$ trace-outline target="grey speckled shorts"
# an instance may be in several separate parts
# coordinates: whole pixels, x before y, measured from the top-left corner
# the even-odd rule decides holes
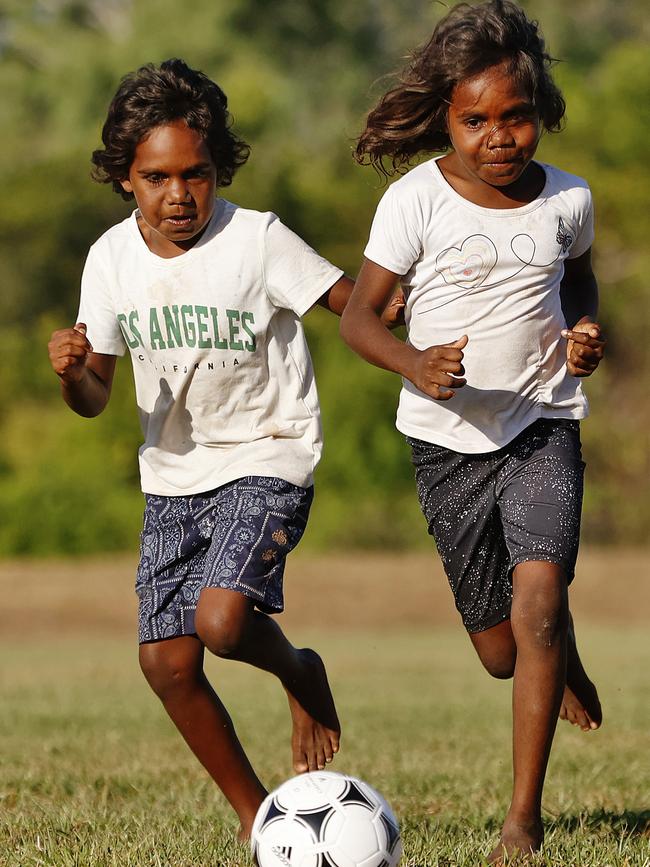
[[[466,629],[470,632],[480,632],[509,618],[512,596],[512,571],[518,563],[534,560],[558,563],[563,569],[569,582],[573,578],[578,549],[584,473],[578,421],[541,418],[528,427],[510,443],[497,451],[479,454],[463,454],[420,440],[409,438],[420,504],[431,534],[434,538]]]
[[[282,612],[284,603],[282,582],[286,556],[298,543],[304,532],[313,496],[313,487],[303,488],[274,477],[251,476],[239,479],[205,494],[175,497],[147,495],[141,539],[141,553],[136,582],[136,591],[139,598],[139,642],[143,643],[194,633],[194,616],[200,593],[206,587],[222,587],[240,592],[253,599],[257,607],[266,612]]]

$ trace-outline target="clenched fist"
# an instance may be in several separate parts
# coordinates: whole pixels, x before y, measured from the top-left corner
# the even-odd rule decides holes
[[[80,381],[84,374],[87,357],[93,350],[91,345],[86,336],[86,325],[78,322],[74,327],[55,331],[48,344],[49,357],[53,369],[64,383],[75,383]]]

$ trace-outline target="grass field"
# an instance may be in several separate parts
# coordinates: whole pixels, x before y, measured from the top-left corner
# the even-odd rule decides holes
[[[109,558],[102,561],[0,564],[0,866],[100,867],[251,867],[246,849],[233,842],[236,824],[219,793],[185,747],[144,682],[137,666],[134,640],[133,559]],[[403,867],[477,867],[496,839],[510,791],[510,683],[491,680],[481,669],[454,613],[435,557],[385,555],[304,559],[296,554],[286,576],[289,611],[281,621],[297,644],[314,644],[325,656],[344,728],[343,748],[334,768],[361,776],[385,794],[401,822],[405,851]],[[649,667],[650,553],[584,552],[571,600],[583,657],[601,692],[607,721],[599,732],[584,734],[563,723],[559,724],[544,801],[547,836],[544,852],[531,863],[583,867],[650,867],[650,712]],[[210,660],[210,676],[234,717],[240,736],[262,778],[270,788],[291,775],[288,718],[283,692],[270,677],[236,663]]]

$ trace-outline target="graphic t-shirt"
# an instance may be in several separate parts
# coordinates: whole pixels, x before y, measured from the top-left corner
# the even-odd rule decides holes
[[[137,226],[137,212],[107,231],[90,249],[83,275],[78,321],[87,323],[88,337],[96,354],[123,355],[128,347],[133,365],[137,401],[144,438],[139,454],[142,488],[147,493],[172,496],[205,492],[246,475],[277,476],[302,487],[310,484],[322,447],[319,407],[312,366],[300,318],[343,275],[272,215],[244,209],[218,198],[213,216],[197,244],[179,257],[164,259],[150,252]]]
[[[435,401],[404,378],[397,416],[397,427],[403,433],[463,453],[491,452],[507,444],[538,417],[580,419],[587,415],[587,402],[579,382],[566,369],[566,341],[559,332],[567,326],[559,300],[565,258],[577,258],[589,249],[593,240],[592,194],[584,180],[542,163],[547,180],[538,198],[522,207],[500,210],[481,207],[465,200],[448,184],[434,159],[419,165],[389,187],[378,206],[365,252],[366,258],[402,276],[409,343],[419,349],[449,343],[468,334],[463,361],[467,383],[448,401]]]

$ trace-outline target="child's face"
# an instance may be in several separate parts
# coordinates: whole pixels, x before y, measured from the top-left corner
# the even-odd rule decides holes
[[[139,225],[144,239],[151,251],[167,259],[182,254],[196,243],[212,215],[215,203],[216,169],[207,144],[197,131],[190,129],[183,121],[154,128],[136,147],[128,178],[120,182],[124,190],[133,193],[141,215]]]
[[[469,182],[477,185],[488,184],[494,187],[506,187],[520,179],[535,153],[541,134],[540,118],[525,89],[509,74],[504,63],[489,68],[456,86],[453,92],[447,118],[448,130],[456,158],[457,167]]]

